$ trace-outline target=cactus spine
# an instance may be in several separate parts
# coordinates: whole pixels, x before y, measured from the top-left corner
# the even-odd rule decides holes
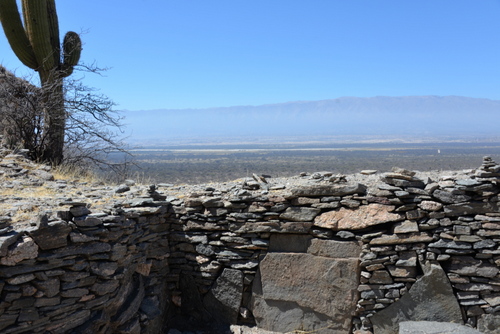
[[[12,49],[21,62],[28,67],[33,69],[39,73],[42,89],[45,93],[44,99],[52,103],[51,107],[46,109],[44,116],[46,147],[44,155],[41,159],[57,164],[61,162],[63,156],[64,134],[66,117],[64,107],[63,84],[62,79],[70,75],[80,59],[82,44],[78,34],[70,31],[64,37],[62,49],[62,55],[59,34],[59,28],[55,0],[21,0],[23,20],[17,6],[16,0],[0,0],[0,21],[8,41]]]

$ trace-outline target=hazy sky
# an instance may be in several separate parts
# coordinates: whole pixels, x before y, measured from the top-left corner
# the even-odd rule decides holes
[[[373,96],[454,95],[500,99],[500,0],[131,0],[58,0],[57,5],[62,36],[68,29],[83,33],[84,48],[81,59],[87,63],[97,62],[100,67],[111,67],[105,77],[87,76],[86,82],[114,100],[120,109],[198,108],[243,105],[256,105],[291,101],[330,99],[345,96],[369,97]],[[0,63],[20,75],[27,72],[12,52],[2,33],[0,39]]]

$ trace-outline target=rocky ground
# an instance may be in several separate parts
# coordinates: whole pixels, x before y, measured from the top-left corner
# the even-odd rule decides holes
[[[381,174],[374,170],[366,170],[359,173],[346,175],[335,175],[329,171],[317,172],[313,171],[288,178],[274,178],[264,175],[254,175],[250,178],[238,179],[230,182],[189,185],[162,184],[152,185],[137,184],[132,180],[124,180],[123,184],[118,185],[106,184],[96,179],[82,178],[68,174],[62,174],[46,165],[37,164],[29,160],[22,151],[15,152],[2,148],[0,154],[0,234],[10,228],[21,230],[36,225],[40,215],[48,214],[49,220],[57,219],[57,213],[62,206],[78,202],[86,203],[93,211],[110,210],[114,207],[126,206],[141,196],[150,197],[154,193],[171,201],[193,194],[230,195],[247,191],[265,194],[271,193],[282,193],[293,187],[309,184],[356,182],[363,184],[370,189],[380,182]],[[416,177],[423,179],[430,178],[444,180],[451,176],[456,179],[465,178],[474,170],[464,170],[460,171],[417,172]],[[400,170],[396,167],[394,171]]]
[[[288,178],[272,178],[265,175],[258,175],[230,182],[193,185],[160,184],[154,185],[137,184],[131,179],[117,185],[107,184],[91,178],[79,178],[67,173],[62,173],[47,166],[34,163],[26,158],[22,151],[16,152],[0,148],[0,237],[13,229],[18,231],[36,229],[40,224],[59,219],[68,205],[85,209],[86,206],[94,212],[114,212],[132,207],[138,207],[137,203],[147,203],[147,201],[168,201],[174,204],[183,201],[187,203],[205,195],[226,198],[234,196],[243,197],[247,195],[272,194],[286,195],[293,188],[309,184],[319,185],[337,183],[360,183],[366,186],[369,192],[383,191],[381,177],[390,178],[392,173],[381,174],[374,170],[366,170],[356,174],[346,175],[339,175],[329,172],[310,172]],[[448,181],[451,185],[458,180],[465,179],[462,183],[471,182],[471,175],[488,176],[486,169],[494,165],[498,167],[491,159],[484,159],[482,169],[425,173],[416,173],[416,177],[428,184],[430,179],[439,182],[440,186],[446,187]],[[232,326],[229,332],[241,334],[270,334],[271,332],[240,326]],[[403,180],[405,176],[412,180],[411,172],[395,167],[392,174]],[[347,206],[357,204],[347,199],[342,204]],[[169,334],[179,334],[174,329]]]

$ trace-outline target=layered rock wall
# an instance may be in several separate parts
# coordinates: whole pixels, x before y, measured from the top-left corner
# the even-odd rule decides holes
[[[385,173],[380,183],[368,190],[363,185],[338,183],[310,185],[293,188],[279,196],[244,193],[224,199],[210,192],[185,199],[184,206],[178,207],[178,234],[195,243],[192,254],[172,254],[175,263],[182,263],[184,271],[198,277],[202,294],[211,288],[213,276],[224,268],[242,269],[246,279],[242,290],[248,295],[242,302],[244,317],[246,308],[251,310],[258,326],[277,331],[290,331],[295,329],[347,331],[336,316],[354,319],[354,328],[372,330],[382,333],[386,326],[397,332],[397,325],[384,323],[372,316],[394,303],[397,310],[403,306],[396,303],[420,280],[426,281],[426,296],[414,291],[416,302],[409,303],[407,320],[441,320],[485,327],[499,310],[499,234],[498,185],[499,167],[487,157],[479,170],[434,180],[416,178],[413,172],[395,169],[394,173]],[[333,269],[346,258],[342,251],[355,245],[360,248],[360,267],[351,267],[343,272],[360,273],[338,285],[333,278],[322,279],[333,271],[336,278],[342,277],[343,270]],[[335,309],[336,305],[350,305],[351,282],[359,282],[356,309]],[[418,301],[422,298],[433,299],[419,313]],[[430,280],[424,273],[430,262],[435,268]],[[318,298],[335,308],[327,311]],[[404,321],[404,317],[394,316],[397,321]],[[173,248],[185,246],[172,242]],[[443,268],[446,275],[437,274]],[[450,307],[450,312],[438,310]],[[260,262],[260,272],[255,272]]]
[[[499,193],[500,167],[486,157],[481,168],[438,178],[423,177],[402,169],[370,178],[378,182],[367,185],[328,175],[303,176],[305,182],[294,184],[275,184],[258,176],[237,186],[215,185],[187,191],[166,185],[158,190],[152,186],[143,197],[135,195],[100,211],[90,212],[86,202],[62,201],[57,218],[41,219],[36,226],[16,228],[3,216],[0,239],[0,332],[6,333],[157,333],[174,328],[187,331],[203,328],[223,332],[231,324],[245,324],[280,332],[299,330],[321,333],[349,333],[355,330],[397,334],[399,322],[424,320],[465,323],[486,333],[495,333],[500,317],[500,232]],[[115,193],[127,193],[127,187],[116,189]]]
[[[0,236],[0,256],[1,298],[0,333],[139,333],[142,327],[143,332],[159,333],[145,329],[161,328],[161,324],[153,322],[166,310],[164,277],[169,273],[167,259],[169,252],[165,219],[168,214],[164,206],[130,209],[118,212],[92,213],[81,203],[65,202],[69,211],[60,211],[66,220],[47,222],[42,218],[38,226],[18,231],[10,231]]]

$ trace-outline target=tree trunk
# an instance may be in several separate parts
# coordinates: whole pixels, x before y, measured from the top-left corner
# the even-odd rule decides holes
[[[51,71],[51,73],[44,73],[40,70],[40,76],[42,84],[44,123],[44,127],[42,160],[57,165],[61,163],[63,159],[63,152],[65,135],[66,115],[64,103],[64,99],[63,80],[61,75],[56,71]]]

